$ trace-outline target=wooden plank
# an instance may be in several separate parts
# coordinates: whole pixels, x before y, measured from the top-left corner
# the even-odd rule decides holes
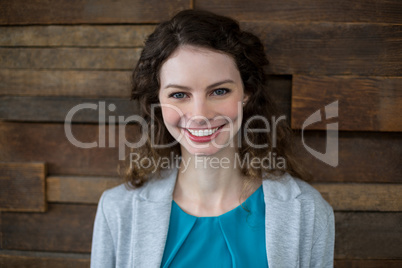
[[[66,252],[66,251],[86,253],[90,251],[92,229],[96,206],[84,205],[74,205],[50,204],[48,213],[19,213],[3,212],[2,219],[3,248],[17,250],[52,251]],[[398,259],[402,245],[401,227],[402,213],[355,213],[336,212],[335,215],[336,223],[335,259]]]
[[[116,98],[86,98],[64,97],[42,97],[20,96],[0,96],[0,119],[6,120],[17,121],[52,122],[94,123],[103,122],[111,122],[110,119],[115,120],[116,123],[119,123],[118,118],[120,116],[128,117],[132,115],[139,114],[139,107],[137,102],[128,100],[129,98],[124,99]],[[85,104],[95,104],[97,109],[91,109],[87,108],[79,110],[75,113],[71,120],[67,120],[67,115],[73,108]],[[112,109],[114,106],[115,110]]]
[[[136,125],[127,125],[120,131],[116,125],[109,141],[109,127],[102,128],[105,125],[96,125],[74,124],[71,127],[72,134],[77,141],[84,143],[88,143],[97,142],[96,146],[92,148],[81,148],[76,146],[67,138],[63,124],[29,123],[22,123],[0,122],[0,161],[19,162],[23,162],[38,161],[47,163],[48,171],[49,175],[61,174],[66,175],[111,176],[118,176],[117,170],[120,154],[124,157],[130,153],[128,146],[119,146],[119,140],[124,144],[124,137],[130,142],[134,144],[140,140],[140,136]],[[114,141],[113,145],[110,140]]]
[[[4,250],[0,250],[0,267],[17,268],[26,267],[49,268],[88,268],[90,265],[90,254],[59,253],[43,252],[20,251]]]
[[[378,260],[371,260],[353,259],[349,260],[335,259],[334,263],[334,267],[337,268],[385,268],[383,267],[392,268],[400,268],[402,265],[402,260],[388,260],[384,259]]]
[[[275,74],[300,74],[359,75],[377,75],[398,76],[402,75],[402,55],[401,51],[402,43],[402,25],[358,23],[303,22],[298,23],[280,22],[242,22],[240,26],[256,34],[262,39],[271,64],[266,71]]]
[[[16,250],[46,251],[70,252],[85,253],[90,252],[93,226],[96,210],[96,206],[92,205],[76,205],[54,204],[49,204],[49,210],[45,213],[23,213],[3,212],[1,216],[2,220],[1,232],[3,237],[2,246],[3,249]]]
[[[110,69],[119,70],[133,70],[139,58],[142,49],[138,48],[133,49],[129,48],[0,48],[0,57],[2,60],[0,64],[0,68],[5,69],[52,69],[93,70],[106,70]]]
[[[22,70],[0,69],[0,95],[15,95],[38,96],[70,96],[93,97],[130,97],[130,80],[131,72],[125,71],[66,71],[34,70]]]
[[[402,251],[402,213],[355,213],[351,212],[345,213],[335,212],[336,227],[335,240],[335,258],[340,259],[400,259],[400,254]]]
[[[396,211],[402,212],[402,200],[401,196],[402,190],[402,184],[339,184],[332,184],[317,183],[312,184],[331,205],[335,211]]]
[[[324,111],[325,106],[337,100],[338,102],[338,117],[340,130],[373,131],[402,131],[402,118],[398,115],[402,115],[402,77],[366,77],[344,76],[313,76],[293,75],[292,100],[292,128],[300,129],[307,118],[320,108]],[[323,118],[322,122],[310,125],[307,129],[315,129],[326,130],[325,113],[323,113]]]
[[[372,75],[401,75],[402,68],[399,64],[402,60],[401,46],[402,40],[400,36],[402,25],[347,23],[337,23],[311,22],[297,23],[275,22],[242,22],[241,24],[244,28],[254,32],[262,38],[271,63],[268,69],[269,73],[278,74],[328,74],[333,75],[337,74]],[[27,45],[31,42],[35,43],[36,37],[26,38],[22,33],[17,36],[24,41],[17,41],[23,45]],[[123,66],[127,60],[123,54],[115,53],[122,56],[114,60],[117,66]],[[89,44],[83,36],[82,39],[84,45],[96,45],[96,38],[103,38],[94,33],[95,37],[90,39]],[[38,37],[38,46],[46,43],[61,42],[65,41],[46,41],[46,37]],[[78,37],[71,39],[74,45],[78,45]],[[8,45],[13,41],[5,38],[4,44]],[[6,29],[19,29],[19,27],[3,27],[2,30]],[[123,41],[121,46],[130,46],[127,42]],[[99,46],[103,46],[103,41],[99,40]],[[8,34],[8,30],[2,36]],[[81,36],[77,32],[75,35]],[[105,41],[109,46],[109,41]],[[115,46],[119,44],[110,44]]]
[[[151,34],[156,27],[152,25],[72,25],[68,26],[62,25],[48,25],[44,26],[0,26],[0,46],[7,47],[58,47],[127,47],[131,48],[138,47],[142,47],[147,36]]]
[[[75,1],[61,0],[55,0],[51,2],[44,0],[39,0],[26,2],[22,0],[16,0],[12,1],[2,1],[0,4],[0,24],[13,24],[17,25],[32,24],[97,24],[132,23],[157,23],[161,21],[169,19],[172,15],[181,10],[191,8],[191,1],[187,0],[164,1],[150,0],[138,0],[134,1],[126,0],[121,0],[117,2],[108,0],[100,0],[96,1],[86,0]]]
[[[0,211],[14,211],[37,212],[45,212],[47,206],[45,192],[45,185],[46,167],[45,163],[22,163],[0,162]]]
[[[51,176],[46,179],[47,187],[47,200],[50,202],[77,203],[97,204],[102,193],[106,190],[114,187],[124,182],[122,179],[117,177],[82,177],[60,176]]]
[[[348,182],[371,183],[401,183],[402,152],[402,133],[384,132],[338,132],[338,166],[333,167],[314,157],[302,144],[301,131],[295,131],[295,144],[294,148],[300,162],[314,177],[313,182]],[[326,153],[326,141],[327,139],[325,131],[304,131],[304,145],[320,153]],[[334,150],[333,155],[336,155]]]
[[[276,104],[280,115],[285,115],[287,121],[289,125],[290,123],[291,99],[292,77],[284,75],[268,75],[268,86],[267,90],[271,98]]]
[[[373,184],[317,183],[312,183],[313,187],[317,189],[326,200],[330,203],[334,210],[339,211],[402,211],[402,199],[399,197],[402,192],[402,184]],[[96,177],[62,176],[51,176],[46,178],[47,188],[47,200],[51,202],[78,203],[97,204],[102,192],[113,187],[123,183],[122,179],[117,177]]]
[[[0,119],[14,121],[53,122],[65,122],[67,113],[78,104],[90,103],[97,104],[98,110],[88,109],[83,109],[76,113],[72,119],[74,123],[95,123],[99,122],[99,114],[104,114],[105,121],[109,123],[109,117],[113,116],[117,123],[118,116],[124,116],[125,118],[131,115],[139,114],[139,108],[138,103],[134,101],[130,101],[128,95],[125,99],[117,98],[84,98],[74,97],[42,96],[0,96]],[[291,77],[287,76],[269,76],[270,83],[269,90],[271,96],[277,103],[280,113],[285,115],[289,123],[290,123]],[[109,105],[115,105],[115,110],[108,109]],[[100,108],[104,101],[105,109]]]
[[[202,9],[212,11],[224,15],[236,18],[238,20],[285,21],[314,21],[359,22],[396,23],[401,23],[401,6],[399,0],[383,1],[369,1],[361,0],[349,1],[345,0],[337,1],[336,5],[330,0],[313,0],[293,1],[269,0],[271,1],[257,0],[197,0],[195,3],[195,9]]]
[[[118,162],[119,151],[116,147],[119,143],[115,140],[115,147],[109,148],[108,128],[104,131],[96,125],[89,125],[73,124],[72,131],[77,140],[83,142],[98,142],[105,141],[105,148],[96,148],[85,149],[76,147],[67,140],[63,124],[23,123],[1,122],[0,127],[0,161],[12,161],[16,162],[41,161],[48,163],[49,174],[101,176],[117,176],[116,169]],[[332,167],[315,158],[301,145],[300,133],[296,132],[296,142],[298,142],[296,149],[300,149],[298,154],[315,178],[314,182],[331,182],[400,183],[402,147],[401,143],[402,133],[377,133],[339,132],[339,166]],[[306,145],[320,152],[325,152],[326,133],[322,131],[306,131],[305,138]],[[128,141],[134,143],[140,140],[138,129],[135,125],[127,125],[125,133]],[[129,148],[125,148],[125,154],[129,154]],[[114,138],[118,139],[117,130]]]

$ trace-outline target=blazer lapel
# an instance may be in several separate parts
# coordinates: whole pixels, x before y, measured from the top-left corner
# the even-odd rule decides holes
[[[265,217],[266,225],[266,247],[268,262],[270,268],[283,267],[299,267],[299,255],[301,204],[296,197],[300,194],[300,190],[296,182],[287,174],[279,179],[273,179],[264,180],[263,185],[266,209]]]
[[[169,175],[164,179],[152,181],[147,184],[139,195],[139,198],[135,200],[133,218],[134,227],[132,240],[133,256],[133,267],[160,267],[168,232],[171,209],[172,197],[177,175],[177,170],[171,170]]]

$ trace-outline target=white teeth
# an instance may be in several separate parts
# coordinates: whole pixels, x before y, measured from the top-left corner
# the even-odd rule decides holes
[[[204,136],[209,136],[216,132],[217,131],[219,127],[217,128],[211,129],[197,130],[187,129],[192,135],[201,137]]]

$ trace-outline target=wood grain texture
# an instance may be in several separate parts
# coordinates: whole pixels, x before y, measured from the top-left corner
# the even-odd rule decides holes
[[[375,24],[363,23],[341,23],[319,22],[292,23],[288,22],[241,22],[241,26],[245,29],[254,33],[261,38],[271,64],[266,71],[276,74],[323,74],[336,75],[340,74],[351,75],[375,75],[400,76],[402,72],[401,64],[402,60],[402,25]]]
[[[0,267],[15,268],[27,267],[34,268],[90,268],[90,255],[88,254],[57,253],[45,252],[16,251],[11,250],[0,250]]]
[[[326,130],[324,107],[329,104],[337,100],[338,102],[338,118],[340,130],[369,131],[402,131],[402,119],[400,115],[402,114],[402,77],[367,77],[345,76],[314,76],[294,75],[292,89],[292,128],[298,129],[302,128],[304,121],[318,109],[322,110],[323,122],[313,124],[307,127],[307,129],[315,129]]]
[[[335,214],[336,226],[335,241],[335,258],[348,259],[400,259],[402,248],[402,213],[370,213],[364,212],[360,213],[346,212],[343,213],[339,212]]]
[[[130,101],[127,95],[125,99],[112,97],[104,98],[87,98],[63,96],[31,96],[0,96],[0,120],[43,122],[65,122],[68,111],[77,105],[87,103],[98,104],[98,110],[88,109],[83,109],[76,113],[73,118],[73,123],[95,123],[99,122],[99,113],[104,110],[106,122],[109,122],[109,116],[113,116],[116,121],[118,121],[118,116],[123,116],[127,117],[135,114],[139,114],[139,104],[135,101]],[[276,103],[281,114],[286,115],[286,118],[290,124],[290,113],[291,87],[292,81],[290,76],[269,76],[270,84],[268,90],[271,97]],[[115,111],[109,110],[109,105],[115,105]],[[105,102],[105,109],[101,109],[101,102]],[[82,90],[82,94],[87,94],[88,92]],[[32,92],[27,91],[23,93],[31,94]],[[52,92],[49,94],[56,94],[59,92]],[[110,94],[114,93],[110,88]],[[109,82],[105,80],[105,85]],[[68,92],[63,93],[68,94]]]
[[[334,266],[336,268],[385,268],[383,267],[390,268],[400,268],[402,265],[402,260],[388,260],[384,259],[376,260],[372,260],[352,259],[348,259],[344,260],[340,259],[335,259]]]
[[[27,70],[22,70],[0,69],[0,95],[15,95],[38,96],[70,96],[93,97],[99,98],[104,97],[130,97],[130,80],[131,72],[125,71],[75,71]]]
[[[302,22],[298,23],[276,22],[241,22],[242,26],[261,37],[265,46],[271,64],[266,71],[275,74],[324,74],[334,75],[338,74],[357,75],[372,75],[401,76],[402,68],[399,64],[402,60],[402,39],[401,35],[402,25],[355,23],[346,23]],[[21,53],[21,57],[25,58],[25,66],[55,66],[59,68],[90,68],[100,68],[109,66],[119,69],[131,69],[134,63],[127,59],[135,56],[122,48],[109,51],[114,54],[111,60],[107,60],[102,64],[101,58],[108,58],[108,55],[101,55],[99,59],[93,59],[94,55],[102,49],[94,50],[92,54],[86,49],[38,49],[22,50],[25,54]],[[42,51],[42,56],[46,61],[42,63],[38,61],[29,62],[29,51]],[[69,55],[70,51],[79,51],[86,55],[83,59]],[[53,62],[49,53],[62,58],[65,62]],[[9,66],[16,66],[20,64],[12,60],[7,60]],[[37,37],[40,44],[46,42],[44,37]],[[9,38],[5,38],[4,44],[13,43]],[[83,45],[87,45],[84,37],[82,39]],[[32,37],[31,42],[35,43],[36,37]],[[123,41],[122,46],[130,45]],[[89,41],[90,45],[95,42]],[[103,45],[101,40],[99,46]],[[21,39],[26,40],[19,35]]]
[[[133,70],[140,56],[141,50],[140,48],[90,48],[0,48],[0,57],[1,59],[0,68],[5,69],[51,69],[55,70],[60,69],[83,70]]]
[[[339,132],[338,149],[338,166],[333,167],[316,158],[307,150],[305,146],[324,154],[326,153],[326,132],[322,131],[304,131],[304,145],[302,145],[301,131],[295,131],[296,139],[295,151],[300,163],[304,165],[314,177],[313,182],[348,182],[371,183],[401,183],[402,149],[402,133],[382,132]],[[330,153],[336,158],[336,151]]]
[[[402,184],[346,184],[342,183],[332,184],[316,183],[312,186],[318,190],[321,194],[331,205],[335,211],[389,211],[402,212],[402,200],[401,196],[402,192]]]
[[[21,213],[3,212],[1,216],[2,220],[1,232],[3,237],[2,242],[2,248],[12,250],[49,251],[85,253],[90,252],[91,247],[92,233],[96,210],[96,206],[90,205],[77,205],[49,204],[49,210],[45,213]]]
[[[152,25],[72,25],[68,26],[62,25],[33,26],[0,26],[0,46],[7,47],[110,47],[131,48],[142,47],[146,38],[156,27]]]
[[[27,123],[21,123],[1,122],[0,127],[0,161],[42,161],[48,163],[49,174],[101,176],[117,176],[116,170],[118,162],[118,148],[97,148],[83,149],[76,147],[68,141],[65,135],[63,124]],[[295,140],[299,142],[297,149],[300,160],[304,159],[305,164],[315,177],[314,182],[335,182],[400,183],[402,147],[401,143],[402,133],[373,133],[339,132],[339,167],[331,167],[312,156],[301,144],[301,138],[298,132]],[[105,141],[105,146],[109,146],[108,129],[101,131],[101,137],[97,125],[89,125],[73,124],[72,131],[77,140],[85,143]],[[325,152],[326,133],[321,131],[306,131],[305,136],[306,145],[320,152]],[[127,140],[133,143],[138,142],[140,138],[137,127],[133,125],[127,125],[125,131]],[[129,155],[129,148],[124,148],[125,155]],[[116,128],[115,138],[118,137]],[[115,140],[115,145],[120,144]]]
[[[334,75],[338,74],[371,75],[390,75],[397,76],[402,74],[402,68],[399,64],[402,60],[402,39],[401,35],[402,25],[346,23],[318,23],[250,22],[241,22],[243,27],[261,37],[266,49],[271,64],[267,70],[271,74],[327,74]],[[129,68],[134,65],[127,58],[127,49],[116,49],[110,62],[106,61],[105,66],[109,65],[115,68]],[[44,63],[39,63],[35,61],[29,64],[43,66],[47,64],[51,66],[56,64],[64,68],[74,67],[74,57],[66,56],[61,58],[68,58],[66,63],[52,62],[51,56],[47,56],[47,52],[42,52],[42,56],[48,61]],[[87,53],[86,57],[77,60],[77,68],[87,68],[91,63],[91,53],[84,52],[89,50],[81,49],[81,53]],[[75,49],[60,49],[55,51],[62,55]],[[102,63],[98,60],[94,60],[93,66],[101,69]],[[9,66],[19,65],[11,60],[7,60]],[[37,51],[52,51],[50,50],[42,50],[38,48]],[[21,57],[29,57],[21,53]],[[135,57],[131,53],[128,57]],[[107,54],[100,57],[107,58]]]
[[[18,121],[53,122],[93,123],[103,122],[108,122],[112,123],[112,120],[119,124],[118,116],[128,117],[139,113],[139,106],[137,102],[128,99],[112,98],[97,98],[57,97],[42,97],[20,96],[0,96],[0,120]],[[77,107],[77,109],[83,105],[89,104],[95,104],[96,109],[85,107],[75,112],[70,121],[67,117],[68,113]]]
[[[88,205],[76,205],[50,204],[48,213],[22,213],[2,212],[2,221],[3,249],[18,250],[51,251],[88,253],[90,250],[92,229],[96,206]],[[401,227],[402,213],[377,213],[335,212],[336,224],[336,235],[335,258],[344,260],[356,258],[361,259],[399,259],[402,244]]]
[[[329,183],[315,183],[311,185],[319,191],[324,198],[329,202],[335,211],[388,211],[402,212],[402,200],[400,196],[402,192],[402,184],[365,184]],[[90,177],[68,176],[51,176],[46,178],[47,188],[47,200],[51,202],[76,203],[97,204],[102,192],[113,187],[123,183],[123,179],[116,177]]]
[[[268,85],[267,90],[269,95],[274,102],[277,106],[280,115],[285,115],[287,121],[290,125],[291,107],[291,96],[292,80],[292,76],[282,75],[268,75]]]
[[[24,163],[4,162],[0,162],[0,211],[14,211],[37,212],[45,212],[47,207],[46,198],[45,185],[46,167],[45,163]]]
[[[140,139],[137,125],[127,125],[121,131],[116,126],[114,134],[111,139],[115,144],[110,144],[109,135],[110,128],[105,127],[104,131],[97,125],[72,124],[71,128],[72,134],[77,141],[84,143],[88,143],[97,142],[97,146],[90,148],[81,148],[76,146],[70,142],[65,133],[64,124],[30,123],[22,123],[0,122],[0,161],[21,162],[39,161],[47,163],[48,171],[49,175],[61,174],[66,175],[109,176],[118,176],[117,169],[119,162],[119,150],[123,157],[130,153],[129,146],[123,146],[119,147],[119,139],[124,143],[124,136],[128,142],[137,143]],[[121,132],[121,139],[118,137]]]
[[[97,24],[132,23],[156,23],[168,19],[177,12],[181,10],[191,8],[191,1],[187,0],[164,1],[150,0],[151,1],[139,0],[132,1],[126,0],[115,1],[105,0],[94,1],[88,0],[73,1],[63,0],[55,0],[51,2],[44,0],[37,0],[28,2],[21,0],[14,0],[12,1],[4,1],[0,2],[0,24],[22,25],[27,24]]]
[[[268,1],[260,0],[222,0],[197,0],[195,3],[195,9],[203,9],[219,13],[220,14],[236,18],[238,20],[250,20],[273,21],[279,20],[284,21],[314,21],[359,22],[402,23],[401,14],[402,8],[398,0],[384,1],[366,1],[364,0],[350,1],[345,0],[337,1],[336,6],[332,0],[314,0],[292,1],[287,0],[283,1],[279,0],[272,0]]]
[[[47,200],[50,202],[75,203],[97,204],[102,193],[106,190],[114,187],[124,182],[122,179],[117,177],[82,177],[60,176],[51,176],[46,179],[47,187]]]

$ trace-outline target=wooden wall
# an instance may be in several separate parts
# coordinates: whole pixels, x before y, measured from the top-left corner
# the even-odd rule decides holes
[[[117,171],[118,162],[117,135],[120,129],[107,126],[108,117],[127,116],[138,112],[135,103],[129,102],[129,76],[144,40],[156,24],[182,9],[194,8],[205,9],[236,18],[243,27],[259,35],[264,42],[271,64],[267,71],[271,76],[271,91],[301,142],[301,127],[308,116],[319,109],[325,119],[324,106],[338,100],[338,116],[310,125],[303,133],[308,146],[325,152],[326,124],[338,122],[339,128],[339,166],[332,167],[315,158],[300,145],[300,157],[307,161],[309,170],[316,176],[313,184],[335,209],[336,225],[335,267],[402,267],[402,79],[402,3],[398,0],[342,0],[338,1],[328,0],[247,0],[171,0],[165,1],[147,0],[94,1],[42,0],[5,0],[0,2],[0,253],[0,267],[88,267],[94,216],[98,199],[104,190],[120,183]],[[72,120],[71,129],[78,141],[98,142],[97,148],[79,149],[67,140],[63,123],[68,110],[80,103],[98,104],[98,110],[87,109],[77,113]],[[124,131],[135,142],[137,127],[129,124]],[[115,104],[115,111],[107,110],[109,104]],[[99,111],[103,104],[107,111]]]

